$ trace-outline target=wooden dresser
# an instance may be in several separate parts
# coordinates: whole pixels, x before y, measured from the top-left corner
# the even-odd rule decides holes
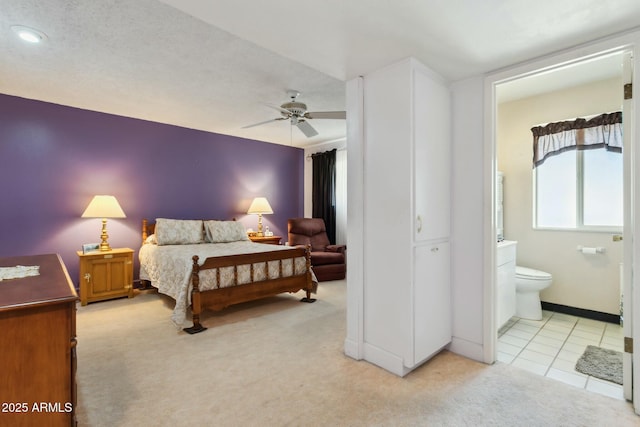
[[[64,264],[58,254],[0,258],[0,267],[29,266],[39,265],[40,275],[0,281],[0,383],[0,426],[75,426],[76,388],[75,376],[76,370],[76,303],[78,297]]]

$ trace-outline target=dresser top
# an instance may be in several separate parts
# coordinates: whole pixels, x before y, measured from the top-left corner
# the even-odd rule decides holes
[[[39,275],[13,279],[7,279],[0,281],[0,311],[38,305],[51,304],[74,301],[78,299],[75,289],[70,279],[66,268],[60,256],[56,254],[0,258],[0,267],[31,266],[39,266]]]

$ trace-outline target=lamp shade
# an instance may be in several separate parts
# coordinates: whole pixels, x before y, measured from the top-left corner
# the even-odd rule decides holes
[[[115,197],[110,195],[95,195],[83,213],[81,217],[86,218],[126,218],[125,214]]]
[[[272,214],[273,211],[269,203],[265,197],[256,197],[252,202],[247,212],[249,214]]]

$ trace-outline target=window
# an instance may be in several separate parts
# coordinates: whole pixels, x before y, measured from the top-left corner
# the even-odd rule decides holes
[[[623,165],[621,153],[607,151],[603,148],[583,151],[573,150],[564,152],[549,158],[541,165],[534,169],[535,179],[535,228],[546,228],[603,230],[620,229],[623,224]]]
[[[622,228],[623,224],[623,157],[621,153],[611,152],[601,149],[580,152],[583,156],[583,226],[606,226]]]
[[[578,119],[571,121],[560,122],[532,128],[534,139],[534,228],[540,228],[617,231],[623,227],[623,167],[622,146],[622,114],[618,112],[597,116],[590,120]]]
[[[563,153],[550,158],[542,165],[534,169],[536,188],[536,226],[547,228],[575,228],[577,224],[576,217],[577,208],[576,203],[577,198],[576,151]]]

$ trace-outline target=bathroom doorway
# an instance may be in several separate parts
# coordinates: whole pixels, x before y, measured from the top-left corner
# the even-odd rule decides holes
[[[595,86],[601,91],[608,87],[617,87],[618,93],[622,93],[622,82],[624,78],[623,65],[625,57],[630,63],[630,49],[622,48],[570,60],[558,65],[549,65],[536,71],[531,71],[500,80],[496,78],[492,83],[494,88],[493,109],[493,170],[499,170],[504,173],[504,186],[520,182],[530,182],[521,192],[511,193],[510,204],[524,206],[525,211],[528,210],[527,225],[519,230],[507,221],[505,228],[505,238],[509,239],[510,230],[516,235],[514,240],[523,239],[530,239],[532,234],[538,234],[539,245],[562,263],[562,259],[579,256],[577,248],[580,244],[558,243],[558,231],[550,230],[541,231],[535,228],[532,220],[533,212],[532,206],[533,198],[531,159],[532,147],[531,149],[532,136],[526,138],[527,149],[521,150],[519,155],[527,158],[524,162],[529,162],[529,170],[508,167],[500,157],[505,154],[500,146],[501,138],[505,137],[501,121],[514,119],[502,113],[500,106],[510,102],[515,107],[521,100],[537,98],[542,99],[544,95],[564,91],[564,96],[573,88]],[[612,235],[631,236],[631,230],[626,225],[623,233],[612,230],[599,237],[610,239],[606,246],[609,250],[607,256],[607,261],[610,265],[615,257],[620,259],[613,270],[609,264],[608,274],[617,276],[620,269],[619,263],[625,258],[625,277],[631,277],[629,273],[631,268],[630,256],[632,251],[629,243],[625,242],[611,243]],[[549,122],[568,120],[573,118],[605,111],[580,112],[562,115],[561,109],[559,115],[546,119],[535,119],[526,130],[530,134],[530,127]],[[624,397],[631,400],[631,355],[625,353],[625,384]],[[523,246],[524,252],[522,259],[536,259],[530,254],[542,251],[540,247]],[[631,194],[625,194],[625,224],[631,217]],[[625,159],[625,179],[629,184],[632,163],[629,159]],[[625,123],[631,121],[632,114],[628,114],[631,103],[619,105],[620,109],[626,108],[625,115]],[[603,268],[604,261],[595,257],[586,261]],[[609,305],[600,310],[608,312],[616,312],[611,303],[612,295],[608,295]],[[584,246],[604,247],[605,243],[595,245],[593,240],[582,242]],[[596,295],[580,295],[581,298],[600,298],[597,294],[601,289],[593,290]],[[556,251],[565,251],[571,246],[576,253],[552,254]],[[631,304],[627,303],[626,320],[631,319],[630,312]],[[496,274],[494,271],[492,289],[495,298]],[[509,216],[509,203],[504,207],[505,220]],[[492,339],[496,339],[499,325],[495,325]],[[630,321],[625,336],[632,336]],[[562,298],[561,294],[551,292],[552,298]],[[609,278],[608,282],[620,283],[618,279]],[[584,294],[588,294],[584,287],[579,290]],[[509,140],[509,144],[524,142]],[[496,209],[494,204],[493,218],[496,218]],[[630,302],[631,297],[630,292],[626,296]],[[599,239],[590,235],[587,239]],[[583,302],[578,301],[575,305],[580,306]],[[611,107],[604,107],[604,110],[611,110]],[[542,266],[533,265],[541,270]],[[593,97],[602,96],[594,93]],[[555,233],[555,237],[547,237]],[[574,303],[566,303],[569,307]],[[530,116],[533,110],[529,108]],[[492,259],[496,260],[495,253]],[[509,197],[507,192],[505,200]],[[629,279],[627,285],[630,289]],[[538,117],[544,117],[543,113]],[[630,146],[629,140],[626,146]],[[496,305],[494,299],[494,311]],[[547,238],[541,237],[546,234]]]

